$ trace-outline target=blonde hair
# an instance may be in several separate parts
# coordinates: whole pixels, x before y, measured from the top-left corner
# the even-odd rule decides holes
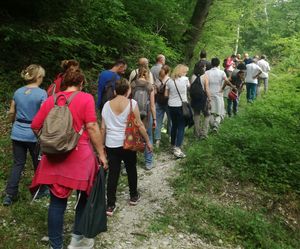
[[[40,65],[36,64],[30,64],[26,69],[22,70],[21,75],[22,78],[27,82],[35,82],[39,77],[43,77],[45,76],[45,72],[44,68]]]
[[[176,79],[182,76],[186,75],[186,73],[187,73],[189,69],[186,65],[182,64],[178,64],[174,69],[171,75],[172,78],[175,79]]]
[[[146,80],[149,80],[150,76],[150,71],[148,67],[149,66],[144,65],[140,65],[138,69],[138,78],[144,77]]]

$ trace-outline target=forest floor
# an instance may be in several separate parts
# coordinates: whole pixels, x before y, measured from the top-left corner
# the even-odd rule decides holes
[[[155,166],[151,171],[147,171],[140,167],[138,169],[138,188],[141,195],[141,199],[137,206],[130,206],[128,203],[129,198],[126,180],[127,176],[122,176],[119,188],[125,186],[123,190],[118,192],[117,201],[117,209],[113,216],[108,218],[108,231],[98,236],[96,240],[96,244],[95,248],[120,249],[142,248],[157,249],[161,248],[166,249],[170,248],[174,249],[187,248],[207,249],[220,248],[203,242],[197,234],[189,234],[178,231],[173,226],[167,225],[163,231],[155,232],[155,220],[160,216],[165,215],[167,205],[177,205],[174,197],[172,188],[170,185],[170,179],[174,178],[178,172],[176,165],[178,163],[171,154],[166,152],[162,152],[157,155]]]

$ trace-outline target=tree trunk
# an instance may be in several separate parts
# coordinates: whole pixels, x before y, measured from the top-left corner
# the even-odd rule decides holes
[[[185,56],[185,64],[189,64],[193,56],[194,50],[201,36],[202,31],[205,23],[205,21],[209,12],[210,7],[213,2],[213,0],[197,0],[197,1],[189,26],[190,26],[183,35],[184,52]]]

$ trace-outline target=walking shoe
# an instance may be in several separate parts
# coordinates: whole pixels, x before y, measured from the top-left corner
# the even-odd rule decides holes
[[[130,200],[129,204],[134,206],[137,205],[140,200],[140,198],[141,198],[139,194],[137,196],[133,197],[130,198]]]
[[[3,203],[4,206],[11,206],[13,203],[13,196],[7,194],[4,198]]]
[[[90,238],[87,238],[82,235],[80,235],[72,234],[72,238],[70,244],[68,245],[68,249],[92,249],[94,246],[94,239]]]
[[[186,156],[179,147],[175,147],[174,150],[174,151],[173,153],[175,157],[180,158],[185,158]]]
[[[106,210],[107,217],[108,216],[110,216],[111,217],[116,209],[116,205],[112,205],[114,206],[108,206]]]

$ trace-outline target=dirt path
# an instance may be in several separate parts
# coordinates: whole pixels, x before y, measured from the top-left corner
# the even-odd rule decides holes
[[[141,200],[137,206],[129,206],[128,201],[129,198],[127,185],[117,196],[117,209],[113,217],[109,217],[108,222],[108,232],[97,236],[95,248],[120,249],[130,249],[134,248],[143,249],[176,249],[185,248],[192,249],[196,248],[198,249],[205,248],[212,249],[221,248],[206,244],[196,235],[190,234],[178,233],[174,227],[168,226],[168,232],[164,234],[149,232],[149,226],[157,214],[163,214],[166,202],[176,204],[173,195],[172,189],[169,185],[168,179],[176,174],[176,162],[172,156],[162,152],[156,159],[155,167],[150,171],[146,171],[139,167],[138,172],[139,179],[138,188],[141,195]]]

